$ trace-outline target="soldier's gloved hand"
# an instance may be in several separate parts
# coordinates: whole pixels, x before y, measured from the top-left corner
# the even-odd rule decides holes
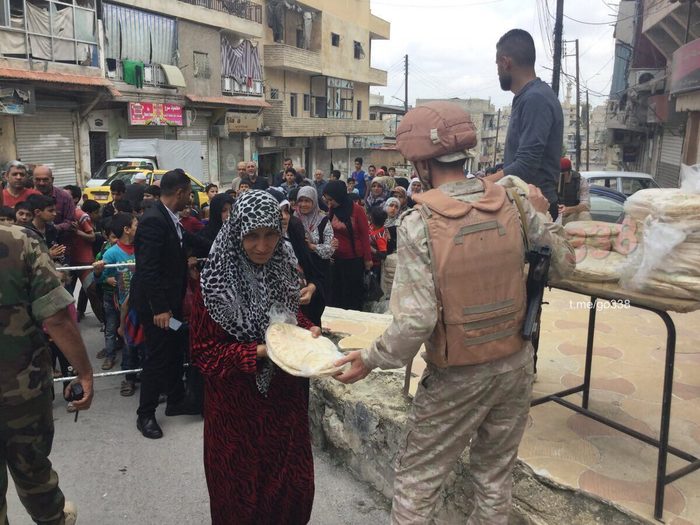
[[[372,370],[366,366],[362,359],[360,350],[350,352],[345,356],[334,363],[334,366],[339,367],[344,365],[347,363],[351,363],[351,367],[348,371],[339,373],[334,376],[333,377],[340,382],[347,384],[354,383],[365,378]]]
[[[528,184],[529,192],[528,200],[535,210],[543,214],[548,212],[549,208],[549,202],[544,196],[539,188],[531,184]]]

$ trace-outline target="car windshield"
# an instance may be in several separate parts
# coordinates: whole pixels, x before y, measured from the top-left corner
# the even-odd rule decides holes
[[[112,178],[108,180],[107,185],[117,180],[123,180],[127,185],[131,183],[134,176],[139,173],[145,173],[148,177],[149,171],[123,171],[121,172],[117,172]]]
[[[118,171],[130,169],[135,169],[154,170],[154,167],[152,163],[145,161],[108,161],[100,167],[93,177],[95,179],[108,179],[114,175]]]
[[[205,191],[204,186],[198,183],[188,175],[190,179],[190,180],[192,191],[197,192],[203,192]],[[165,172],[161,173],[154,173],[153,178],[154,183],[161,180]]]

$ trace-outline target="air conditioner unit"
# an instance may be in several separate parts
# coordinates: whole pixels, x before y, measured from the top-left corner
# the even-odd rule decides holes
[[[144,83],[152,83],[153,81],[153,66],[144,66]]]
[[[222,78],[222,82],[223,88],[221,89],[225,92],[232,92],[233,90],[233,79],[229,77],[224,77]]]
[[[630,74],[629,83],[630,87],[638,86],[644,84],[653,80],[661,76],[666,71],[663,69],[631,69]]]

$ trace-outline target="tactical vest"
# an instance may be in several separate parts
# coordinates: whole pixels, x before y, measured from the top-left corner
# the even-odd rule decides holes
[[[560,178],[558,190],[559,204],[566,206],[577,206],[580,202],[579,197],[580,179],[580,175],[578,172],[572,171],[571,175],[571,179],[568,183],[565,182],[564,173],[560,174]]]
[[[455,199],[436,189],[415,195],[416,202],[420,204],[420,212],[428,231],[431,264],[438,303],[438,323],[426,346],[428,360],[438,367],[460,366],[485,363],[509,356],[521,350],[525,344],[521,332],[526,311],[526,296],[524,264],[524,245],[518,212],[503,187],[483,180],[485,188],[482,198],[474,202],[463,202]]]

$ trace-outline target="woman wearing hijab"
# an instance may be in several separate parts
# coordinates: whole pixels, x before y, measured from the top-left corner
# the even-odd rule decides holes
[[[210,249],[223,224],[229,217],[234,201],[231,195],[223,193],[215,195],[209,203],[209,221],[202,230],[198,233],[198,237],[204,241],[201,246],[196,247],[197,257],[207,257]]]
[[[392,191],[392,196],[398,200],[400,204],[399,211],[399,215],[403,213],[409,209],[408,203],[408,199],[407,190],[400,186],[396,186]]]
[[[191,345],[194,363],[205,377],[204,442],[204,461],[213,525],[241,524],[274,524],[299,525],[309,522],[314,494],[314,473],[308,421],[308,380],[291,376],[275,366],[267,357],[265,332],[270,323],[270,311],[278,312],[319,336],[320,330],[299,313],[299,279],[296,259],[290,245],[282,240],[281,218],[278,202],[265,191],[250,190],[236,200],[230,219],[224,223],[215,241],[201,276],[201,288],[197,287],[191,319]]]
[[[364,299],[364,271],[372,269],[372,257],[369,239],[369,227],[367,217],[362,207],[351,200],[344,181],[329,181],[324,190],[324,195],[329,207],[329,217],[338,246],[334,255],[334,266],[331,275],[332,305],[344,309],[361,310]]]
[[[411,178],[409,189],[407,190],[408,202],[408,207],[413,208],[415,204],[412,197],[415,194],[422,193],[422,184],[418,177]]]
[[[366,209],[369,210],[374,207],[381,207],[389,196],[389,192],[383,177],[376,177],[371,183],[369,192],[365,200]]]
[[[397,225],[400,214],[401,203],[397,197],[390,197],[384,204],[384,210],[387,214],[387,219],[384,225],[389,234],[389,239],[387,249],[387,255],[393,254],[396,250],[397,244]]]

